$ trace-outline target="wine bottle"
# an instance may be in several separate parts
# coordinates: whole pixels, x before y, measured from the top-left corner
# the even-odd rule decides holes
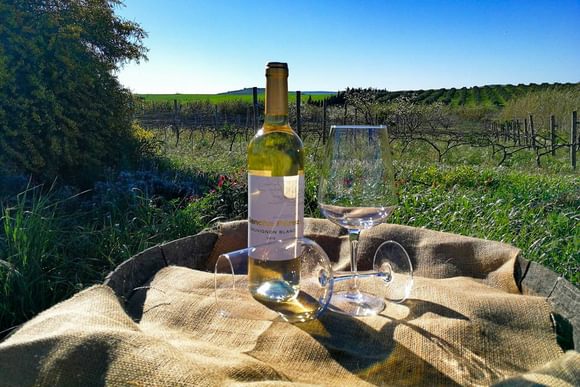
[[[291,128],[288,121],[288,67],[286,63],[270,62],[266,67],[265,117],[263,126],[248,144],[248,246],[255,246],[277,240],[302,237],[304,224],[304,150],[302,141]],[[300,267],[299,252],[290,249],[277,252],[268,256],[250,256],[248,271],[250,291],[254,298],[266,304],[289,301],[296,297],[299,291]]]

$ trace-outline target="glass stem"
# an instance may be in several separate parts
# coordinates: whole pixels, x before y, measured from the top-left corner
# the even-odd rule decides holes
[[[374,278],[389,279],[389,273],[382,272],[373,270],[369,270],[365,271],[357,271],[355,276],[359,279]],[[355,274],[350,271],[337,271],[333,273],[333,278],[335,283],[347,280],[351,280]]]
[[[351,286],[349,292],[352,293],[359,293],[357,281],[358,274],[357,271],[357,259],[360,230],[356,229],[348,229],[351,252],[351,270],[353,274],[352,277],[352,281]]]

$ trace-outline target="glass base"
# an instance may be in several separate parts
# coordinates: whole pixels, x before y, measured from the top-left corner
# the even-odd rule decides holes
[[[377,314],[384,310],[385,306],[384,301],[380,298],[370,294],[358,291],[344,291],[333,294],[328,307],[331,310],[335,312],[350,316],[372,316]]]

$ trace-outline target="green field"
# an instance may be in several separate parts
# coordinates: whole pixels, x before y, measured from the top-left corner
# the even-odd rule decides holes
[[[198,101],[208,101],[213,104],[217,104],[232,101],[241,101],[251,103],[253,98],[252,94],[136,94],[135,96],[145,102],[171,102],[175,100],[181,103],[186,103]],[[314,101],[322,100],[333,94],[314,94],[302,93],[301,100],[305,102],[310,98]],[[295,103],[296,99],[296,92],[289,92],[289,103]],[[258,99],[264,101],[264,93],[258,93]]]

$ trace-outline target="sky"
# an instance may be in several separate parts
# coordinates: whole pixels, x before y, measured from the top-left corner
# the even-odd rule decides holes
[[[116,9],[118,16],[138,23],[149,35],[143,42],[148,49],[148,61],[126,64],[118,73],[119,81],[135,93],[217,93],[265,85],[264,70],[268,61],[287,62],[290,70],[289,89],[305,91],[337,91],[352,87],[369,87],[391,90],[410,90],[524,83],[580,82],[580,0],[505,0],[501,1],[489,0],[364,0],[342,1],[291,0],[285,1],[233,0],[124,0],[124,6]]]

